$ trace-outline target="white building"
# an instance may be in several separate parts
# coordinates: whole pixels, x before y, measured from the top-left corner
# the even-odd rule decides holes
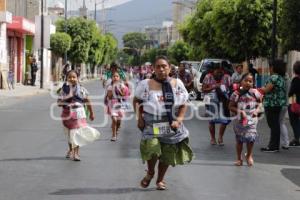
[[[172,33],[173,35],[172,37],[174,41],[178,40],[180,39],[180,35],[178,29],[178,25],[184,22],[185,18],[189,15],[191,15],[196,8],[196,6],[197,0],[175,0],[171,3],[173,3],[173,16],[174,28]]]
[[[7,88],[7,79],[9,67],[7,63],[7,45],[6,41],[7,35],[7,24],[12,23],[12,15],[11,13],[6,11],[6,2],[5,0],[1,0],[0,3],[0,89]]]

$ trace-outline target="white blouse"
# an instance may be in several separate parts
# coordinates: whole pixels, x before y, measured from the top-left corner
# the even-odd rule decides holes
[[[149,85],[149,83],[150,79],[146,79],[138,83],[138,84],[135,91],[135,97],[138,99],[143,101],[143,106],[144,112],[146,112],[154,115],[158,115],[160,116],[165,115],[166,111],[163,99],[163,94],[161,90],[150,90]],[[180,106],[184,104],[188,101],[189,95],[183,83],[180,79],[176,79],[176,83],[175,87],[172,87],[174,96],[174,108],[176,109]]]

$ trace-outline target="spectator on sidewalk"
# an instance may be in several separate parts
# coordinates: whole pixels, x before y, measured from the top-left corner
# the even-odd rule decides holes
[[[265,95],[263,105],[264,103],[265,112],[268,125],[270,129],[270,136],[269,143],[267,147],[261,148],[261,151],[266,152],[278,152],[280,145],[280,115],[283,107],[287,104],[286,95],[286,83],[284,78],[286,71],[286,67],[285,63],[281,60],[276,60],[270,64],[270,70],[271,76],[267,81],[265,86],[259,89]]]
[[[285,118],[288,111],[288,94],[286,91],[286,105],[282,106],[282,108],[280,114],[279,120],[280,126],[280,144],[282,149],[287,150],[289,149],[289,136],[287,127],[285,122]],[[285,90],[288,91],[289,91],[290,84],[290,80],[288,76],[286,75],[285,74],[284,78],[286,85]]]
[[[300,61],[297,61],[293,66],[293,70],[295,74],[295,76],[292,80],[290,88],[288,95],[290,99],[288,110],[289,115],[290,123],[292,127],[294,135],[294,138],[289,144],[290,147],[300,147],[300,114],[299,116],[300,111],[297,112],[299,113],[292,112],[291,108],[291,104],[294,103],[300,104]]]
[[[38,68],[36,58],[33,58],[31,64],[31,85],[34,86],[35,86],[36,76],[36,72],[37,74]]]
[[[14,72],[11,70],[9,70],[7,79],[8,85],[8,87],[10,90],[15,88],[14,85]]]

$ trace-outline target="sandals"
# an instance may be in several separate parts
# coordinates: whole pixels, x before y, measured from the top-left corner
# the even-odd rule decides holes
[[[159,190],[166,190],[167,189],[166,184],[164,181],[159,181],[161,182],[156,182],[156,187],[157,185],[156,189]]]
[[[115,136],[111,138],[111,141],[114,142],[117,140],[117,137]]]
[[[146,175],[142,180],[141,179],[140,186],[143,188],[147,188],[150,184],[151,181],[154,176],[154,172],[153,174],[150,174],[148,171]]]

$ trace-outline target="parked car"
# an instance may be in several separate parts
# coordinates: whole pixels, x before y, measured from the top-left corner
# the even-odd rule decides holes
[[[194,77],[194,92],[197,100],[198,99],[203,99],[202,88],[202,83],[204,78],[208,71],[209,66],[211,66],[211,63],[216,64],[220,64],[224,61],[227,62],[226,69],[225,69],[228,74],[231,75],[234,71],[232,65],[230,61],[226,59],[218,59],[206,58],[200,61],[183,61],[180,63],[190,64],[190,65],[192,68],[193,73]]]

